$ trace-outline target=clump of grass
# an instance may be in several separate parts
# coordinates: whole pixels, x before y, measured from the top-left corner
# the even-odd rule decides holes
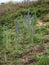
[[[45,58],[47,57],[39,59],[39,62],[35,65],[49,65],[49,58]]]
[[[49,17],[45,17],[44,21],[47,22],[49,22]]]

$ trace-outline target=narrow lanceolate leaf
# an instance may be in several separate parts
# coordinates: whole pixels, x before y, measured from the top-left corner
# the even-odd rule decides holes
[[[4,25],[3,28],[4,31],[8,29],[8,27]]]

